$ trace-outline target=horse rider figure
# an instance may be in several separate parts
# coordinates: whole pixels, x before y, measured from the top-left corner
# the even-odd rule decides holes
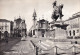
[[[57,5],[57,1],[54,1],[53,6],[54,10],[51,18],[55,21],[60,17],[61,20],[61,17],[65,16],[62,14],[63,3],[62,5],[61,3],[58,7]]]

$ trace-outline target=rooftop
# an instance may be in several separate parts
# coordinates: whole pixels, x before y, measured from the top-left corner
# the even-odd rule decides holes
[[[80,12],[78,12],[74,14],[73,13],[72,17],[71,17],[68,19],[66,21],[74,19],[78,17],[80,17]]]
[[[11,22],[8,20],[4,19],[0,19],[0,22]]]

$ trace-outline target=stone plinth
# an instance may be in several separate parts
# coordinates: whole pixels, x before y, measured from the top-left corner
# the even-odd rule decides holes
[[[55,30],[54,28],[55,32],[54,30],[55,34],[54,32],[55,36],[55,39],[67,39],[66,26],[67,28],[68,24],[59,24],[61,23],[55,24],[54,22],[54,26]]]
[[[60,28],[56,28],[55,31],[55,39],[66,39],[67,37],[67,35],[66,30]]]

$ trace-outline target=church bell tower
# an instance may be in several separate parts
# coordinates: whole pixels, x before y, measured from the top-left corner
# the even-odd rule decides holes
[[[34,8],[33,17],[33,35],[35,35],[36,23],[37,19],[35,18],[37,17],[35,9]]]

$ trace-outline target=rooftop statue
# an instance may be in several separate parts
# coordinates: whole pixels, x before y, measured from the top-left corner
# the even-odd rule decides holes
[[[57,6],[57,1],[54,1],[53,6],[54,10],[52,16],[52,18],[55,22],[58,18],[62,19],[63,15],[62,12],[63,4],[59,4],[61,5]]]

